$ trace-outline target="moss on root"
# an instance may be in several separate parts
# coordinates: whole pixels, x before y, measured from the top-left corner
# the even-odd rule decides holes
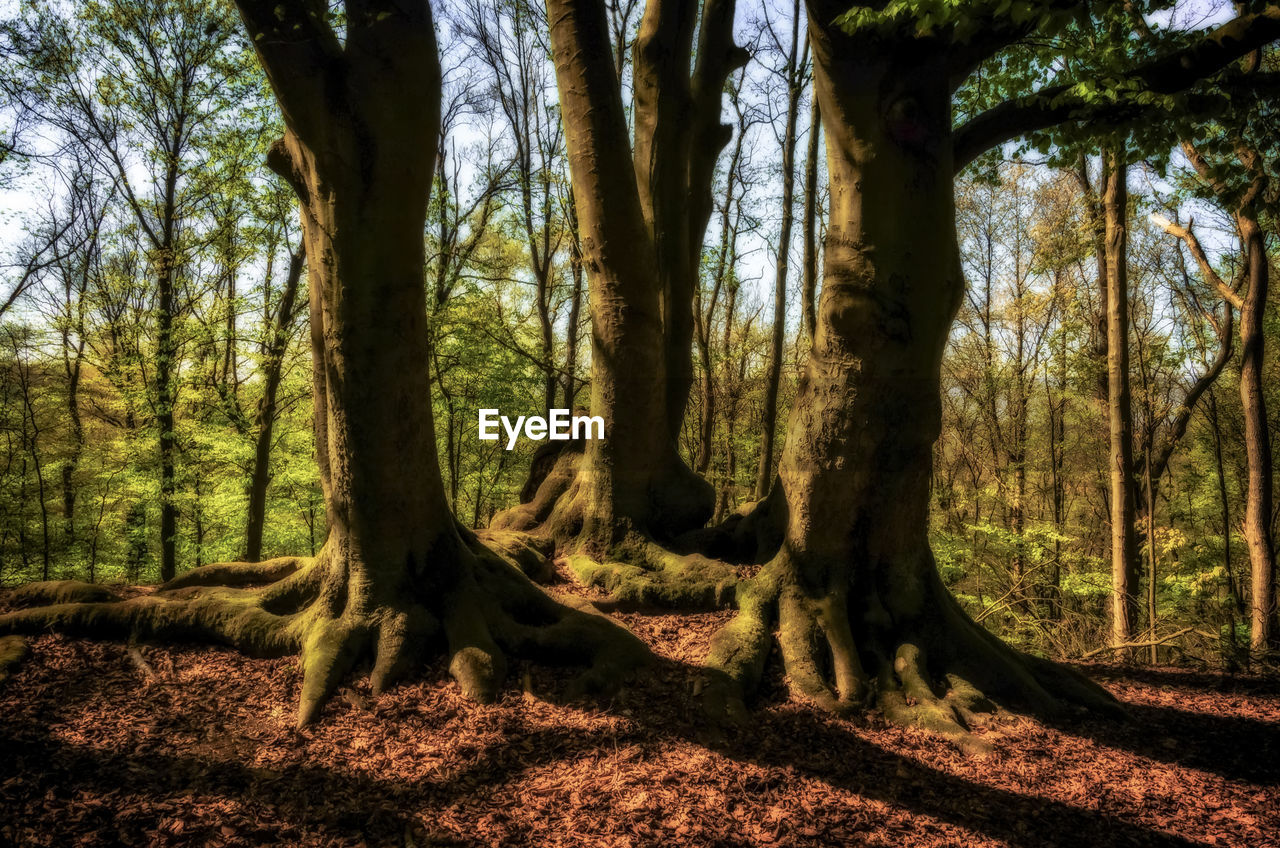
[[[567,557],[569,571],[581,585],[609,592],[609,604],[625,607],[651,607],[692,610],[721,608],[732,604],[738,581],[736,570],[725,563],[696,554],[682,555],[670,552],[653,543],[633,543],[615,549],[602,563],[580,552]]]
[[[563,603],[530,581],[518,566],[463,531],[464,542],[454,554],[464,562],[457,582],[430,597],[414,591],[411,583],[372,590],[362,574],[357,580],[350,566],[326,550],[314,559],[296,560],[276,581],[260,588],[206,585],[216,573],[238,582],[248,569],[206,567],[197,583],[171,583],[151,594],[125,600],[56,603],[0,615],[0,634],[36,634],[50,631],[93,638],[209,642],[224,643],[253,656],[299,655],[303,676],[298,715],[299,725],[311,724],[342,680],[366,657],[372,660],[371,684],[375,694],[385,690],[438,650],[448,653],[451,672],[468,697],[483,701],[494,699],[505,675],[507,655],[549,663],[587,666],[569,694],[576,696],[616,688],[632,670],[650,660],[648,649],[637,637],[612,620],[576,603]],[[45,594],[45,598],[76,597],[75,593]]]
[[[877,707],[889,722],[926,729],[946,737],[967,753],[984,754],[991,746],[972,732],[999,711],[1019,711],[1050,719],[1087,710],[1123,717],[1123,709],[1111,694],[1071,668],[1015,651],[971,620],[935,577],[925,588],[928,602],[920,615],[896,620],[886,607],[859,599],[858,609],[875,609],[877,614],[853,618],[850,600],[837,591],[815,595],[802,591],[789,575],[785,553],[754,577],[738,586],[739,614],[713,637],[703,685],[703,706],[714,721],[742,722],[747,715],[745,699],[758,688],[776,635],[792,697],[840,715]]]
[[[552,559],[554,552],[554,542],[549,539],[538,537],[521,531],[488,529],[476,531],[476,538],[489,550],[500,556],[531,579],[539,583],[548,583],[555,577],[555,571]]]
[[[0,637],[0,684],[4,684],[15,668],[29,655],[29,649],[25,639],[17,635]]]
[[[106,586],[71,580],[64,581],[48,581],[28,583],[14,589],[7,596],[8,603],[14,607],[21,608],[59,604],[101,602],[118,600],[118,594]]]

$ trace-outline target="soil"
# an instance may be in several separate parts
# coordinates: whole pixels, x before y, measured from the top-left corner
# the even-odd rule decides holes
[[[705,723],[695,694],[708,639],[731,611],[690,615],[616,614],[652,646],[660,661],[611,701],[557,704],[573,673],[514,663],[505,693],[492,705],[464,701],[441,661],[391,692],[374,699],[365,680],[355,680],[328,705],[317,726],[300,732],[294,727],[300,678],[296,659],[251,660],[219,647],[100,644],[48,635],[31,641],[32,655],[0,689],[0,845],[671,846],[1145,846],[1206,845],[1258,848],[1280,845],[1280,680],[1183,669],[1094,665],[1080,668],[1125,701],[1133,720],[1121,723],[1086,718],[1054,726],[1008,715],[978,730],[997,750],[985,758],[967,757],[936,735],[887,725],[875,716],[848,721],[788,701],[776,667],[749,726],[723,734]]]

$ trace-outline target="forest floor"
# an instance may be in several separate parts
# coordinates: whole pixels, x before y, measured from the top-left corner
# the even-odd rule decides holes
[[[722,739],[702,722],[693,689],[708,638],[730,612],[680,616],[628,613],[617,616],[652,645],[661,662],[612,701],[587,706],[552,703],[573,672],[515,665],[505,694],[492,706],[465,702],[438,661],[416,679],[374,699],[361,679],[335,697],[314,729],[293,729],[300,676],[294,659],[252,660],[216,647],[103,644],[46,636],[32,641],[33,654],[0,689],[0,846],[168,845],[872,846],[1280,846],[1280,681],[1178,669],[1094,665],[1081,667],[1127,703],[1133,721],[1077,720],[1054,727],[1015,717],[983,731],[998,752],[983,759],[968,758],[930,734],[887,726],[877,719],[843,721],[785,701],[776,674],[749,727]]]

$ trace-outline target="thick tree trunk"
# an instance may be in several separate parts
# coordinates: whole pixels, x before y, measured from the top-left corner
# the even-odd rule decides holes
[[[302,654],[303,675],[298,722],[308,724],[351,667],[366,657],[373,659],[372,687],[376,694],[406,672],[424,652],[447,645],[451,671],[468,697],[488,701],[503,677],[507,652],[589,663],[579,688],[607,687],[648,656],[643,644],[599,615],[558,603],[531,583],[511,562],[522,543],[516,538],[490,537],[506,560],[458,525],[449,509],[438,465],[432,420],[423,236],[439,123],[440,74],[430,9],[426,2],[363,2],[347,11],[344,45],[324,21],[299,10],[242,0],[240,10],[284,113],[288,131],[269,156],[269,165],[287,178],[300,198],[310,294],[317,463],[328,517],[329,537],[315,559],[218,564],[183,575],[154,594],[120,602],[57,605],[0,616],[0,633],[57,630],[109,637],[209,638],[258,655]],[[237,588],[267,581],[264,589]]]
[[[705,5],[697,67],[691,80],[689,64],[698,12],[697,5],[651,0],[643,17],[635,55],[635,147],[630,146],[603,7],[587,0],[551,0],[548,16],[592,318],[591,414],[604,418],[606,438],[587,441],[582,454],[566,450],[538,484],[531,500],[496,517],[494,528],[538,531],[566,546],[584,544],[597,555],[626,539],[641,537],[669,540],[706,522],[712,511],[712,488],[684,464],[675,447],[692,379],[693,292],[702,237],[710,211],[710,175],[716,154],[727,140],[720,127],[718,110],[708,118],[697,105],[713,95],[716,106],[730,66],[732,3],[716,0]]]
[[[1264,653],[1274,648],[1276,608],[1276,577],[1275,546],[1271,528],[1273,497],[1273,471],[1269,428],[1263,383],[1265,370],[1264,345],[1264,320],[1269,284],[1269,268],[1263,233],[1255,216],[1243,213],[1236,216],[1248,264],[1248,290],[1243,299],[1240,327],[1242,349],[1240,391],[1245,421],[1245,442],[1248,470],[1244,529],[1250,555],[1252,580],[1251,621],[1251,649],[1256,653]]]
[[[1102,705],[1107,696],[1063,669],[1013,652],[969,619],[942,585],[927,538],[932,450],[941,426],[940,369],[944,345],[963,290],[955,230],[948,74],[945,56],[906,40],[901,44],[843,35],[831,22],[845,8],[837,1],[811,0],[809,24],[826,141],[831,200],[817,330],[791,417],[779,474],[789,513],[783,547],[754,580],[739,587],[740,615],[712,640],[708,705],[716,713],[741,709],[740,696],[759,679],[777,615],[778,637],[792,695],[834,710],[857,708],[873,690],[888,717],[954,735],[962,745],[982,748],[963,728],[976,712],[991,708],[987,696],[1049,712],[1061,709],[1056,696]]]
[[[1136,597],[1138,562],[1135,532],[1135,503],[1131,397],[1129,373],[1129,304],[1127,274],[1127,167],[1120,155],[1108,152],[1107,177],[1103,200],[1106,229],[1105,240],[1108,284],[1107,331],[1108,414],[1110,438],[1110,496],[1112,581],[1110,611],[1110,639],[1112,645],[1122,645],[1132,641],[1137,613]]]

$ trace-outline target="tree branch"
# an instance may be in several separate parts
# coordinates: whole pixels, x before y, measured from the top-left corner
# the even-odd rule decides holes
[[[1008,100],[976,116],[957,128],[954,134],[955,163],[957,172],[989,149],[1032,132],[1045,129],[1070,121],[1108,119],[1142,110],[1133,102],[1090,104],[1071,92],[1076,83],[1052,85],[1026,97]],[[1164,95],[1176,94],[1189,88],[1197,82],[1222,70],[1239,58],[1280,37],[1280,6],[1271,5],[1259,12],[1240,16],[1213,30],[1195,44],[1149,62],[1132,70],[1122,82],[1133,85],[1137,92]]]

